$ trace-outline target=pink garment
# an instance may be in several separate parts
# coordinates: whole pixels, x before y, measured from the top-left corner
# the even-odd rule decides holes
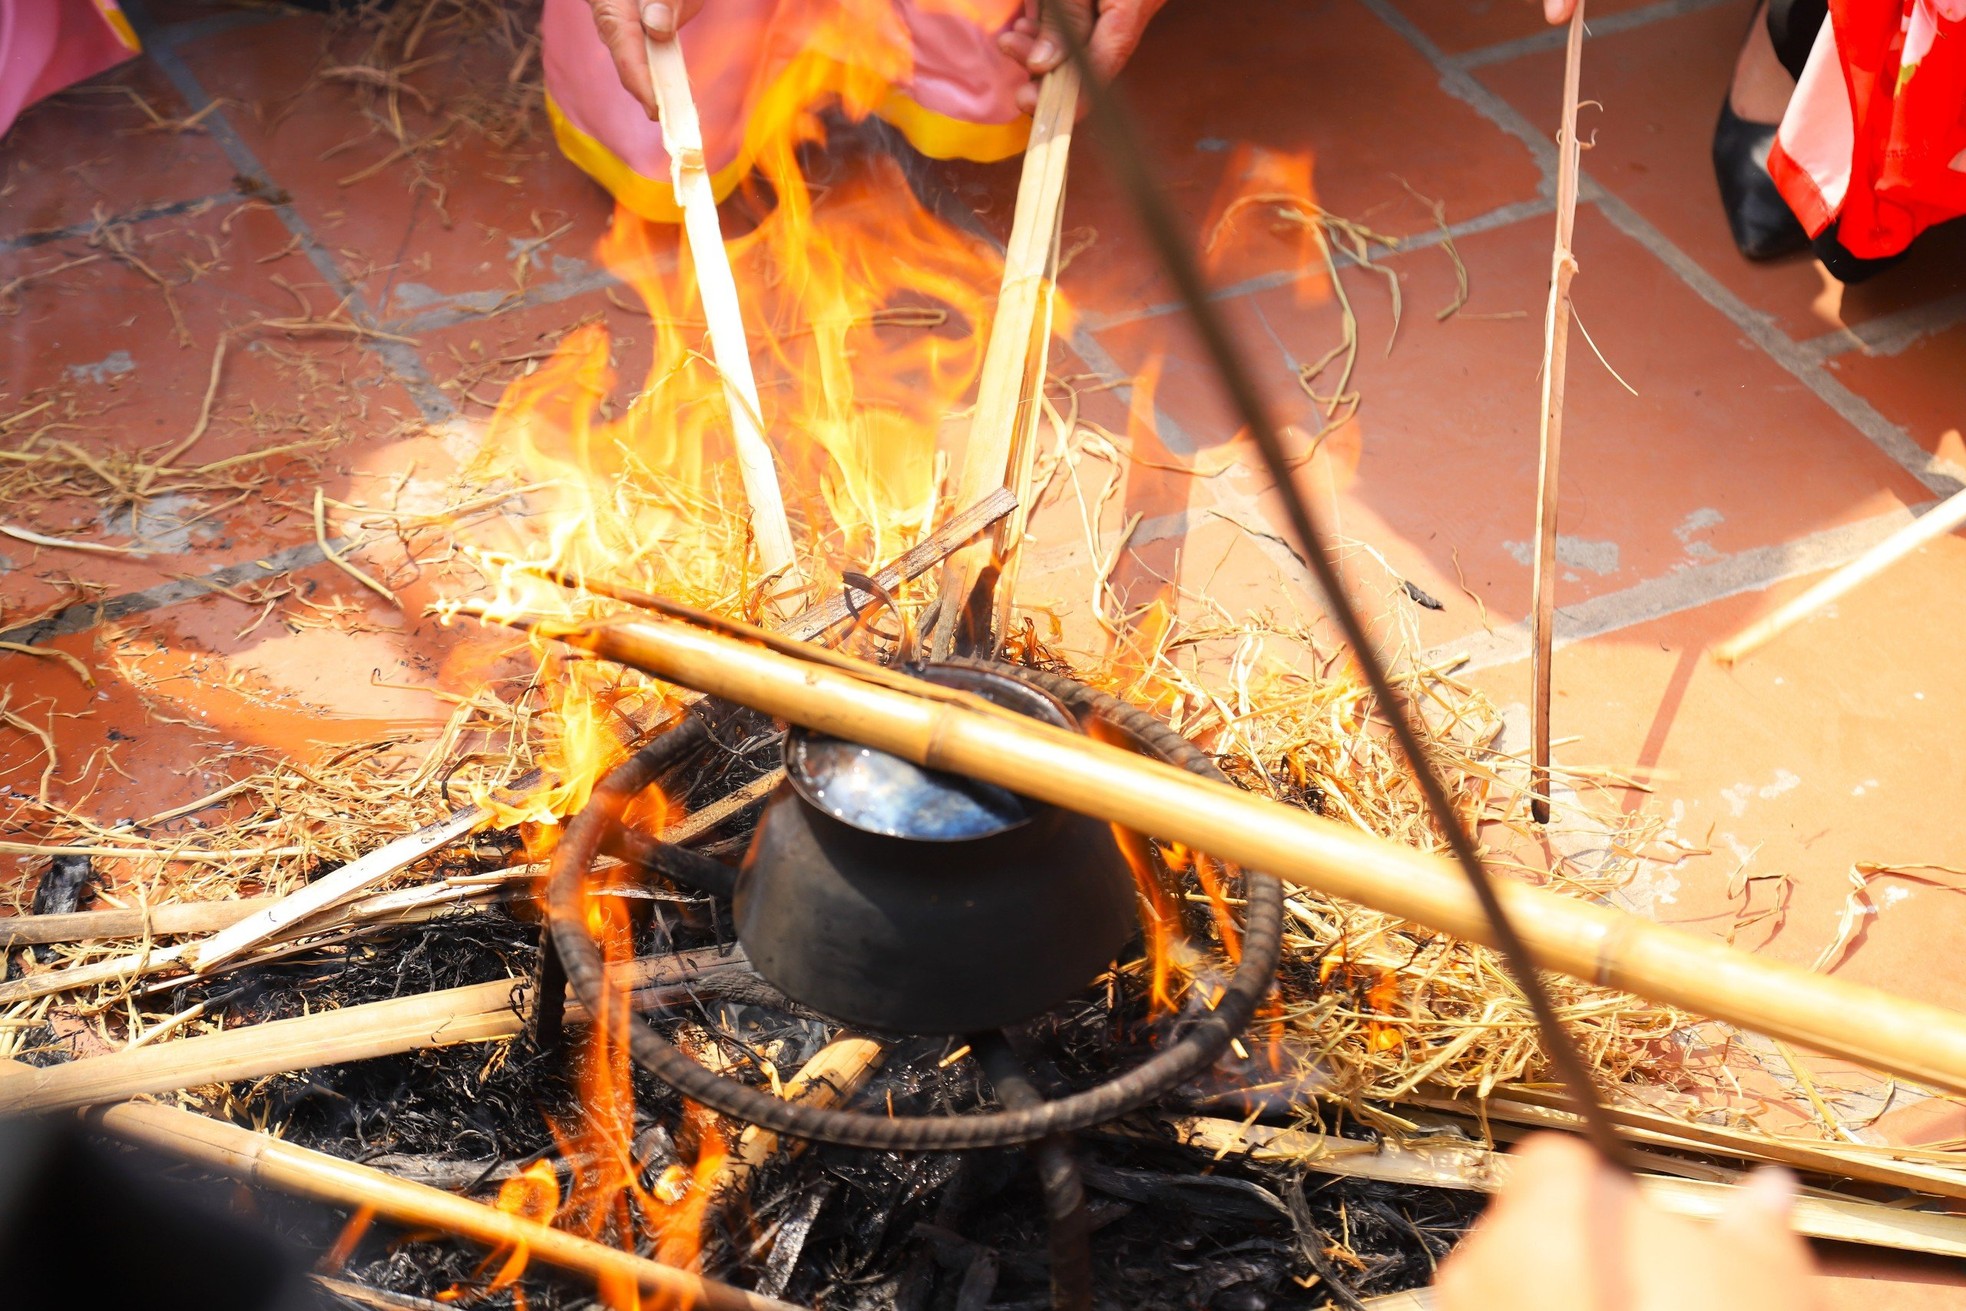
[[[1027,121],[1013,103],[1016,90],[1030,81],[1028,72],[996,48],[996,37],[1022,9],[1022,0],[710,0],[680,34],[705,139],[706,163],[713,176],[731,168],[747,150],[745,132],[757,105],[800,54],[820,54],[843,69],[878,75],[905,104],[897,114],[889,114],[925,153],[972,154],[964,142],[977,137],[956,129],[909,130],[936,116],[1003,135]],[[542,52],[547,92],[558,115],[641,178],[666,185],[670,168],[660,129],[621,85],[585,0],[544,0]],[[582,166],[600,174],[561,134],[563,144]]]
[[[114,0],[0,0],[0,135],[4,135],[26,106],[129,59],[141,49]]]

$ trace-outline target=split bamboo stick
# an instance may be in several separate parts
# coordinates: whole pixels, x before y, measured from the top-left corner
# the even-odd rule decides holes
[[[344,865],[241,920],[196,947],[195,966],[200,972],[208,971],[315,914],[475,831],[491,818],[489,811],[473,806],[395,840]]]
[[[1919,548],[1966,524],[1966,489],[1928,508],[1923,514],[1834,571],[1797,596],[1713,649],[1714,660],[1725,667],[1734,663]]]
[[[1320,817],[999,709],[970,696],[930,687],[833,652],[800,659],[681,624],[618,622],[566,631],[565,641],[659,677],[937,769],[955,772],[1190,847],[1472,941],[1493,945],[1492,929],[1465,877],[1448,862]],[[1749,955],[1715,940],[1659,925],[1610,907],[1506,881],[1498,889],[1534,958],[1543,966],[1951,1091],[1966,1092],[1966,1014]]]
[[[433,1229],[498,1250],[524,1251],[529,1257],[591,1278],[606,1288],[629,1284],[669,1305],[717,1311],[798,1311],[790,1304],[635,1255],[469,1199],[256,1132],[173,1107],[128,1103],[89,1112],[85,1122],[104,1133],[202,1166],[237,1179],[347,1209],[367,1208],[390,1222],[416,1229]]]
[[[1036,393],[1043,385],[1048,349],[1053,267],[1080,86],[1077,67],[1068,60],[1044,77],[1026,151],[996,310],[979,376],[977,398],[959,472],[955,503],[965,506],[1000,488],[1026,490],[1035,447]],[[972,596],[988,568],[1020,536],[1027,507],[1020,508],[989,543],[980,542],[953,554],[944,566],[940,591],[944,607],[933,639],[936,656],[947,657],[966,615],[987,626],[997,623],[997,598]],[[994,631],[977,648],[987,654],[995,651]],[[972,599],[988,602],[972,610]]]
[[[885,1045],[869,1038],[850,1036],[836,1039],[818,1050],[782,1088],[783,1099],[818,1106],[836,1106],[847,1099],[870,1079],[886,1057]],[[749,1177],[780,1148],[780,1136],[755,1124],[744,1128],[723,1165],[718,1187],[735,1192],[748,1186]],[[795,1155],[807,1145],[795,1139],[787,1149]]]
[[[83,941],[102,941],[151,935],[163,937],[208,933],[227,927],[246,916],[273,904],[279,897],[265,896],[230,900],[163,904],[155,906],[39,915],[20,915],[0,921],[0,950],[29,945]]]
[[[1508,1154],[1474,1144],[1426,1142],[1368,1144],[1332,1135],[1194,1117],[1173,1122],[1178,1136],[1190,1146],[1222,1155],[1246,1152],[1258,1160],[1289,1161],[1321,1173],[1426,1186],[1493,1192],[1508,1184],[1514,1162]],[[1796,1198],[1790,1225],[1802,1236],[1943,1256],[1966,1256],[1966,1216],[1906,1210],[1888,1205],[1806,1194]],[[1697,1220],[1715,1220],[1722,1214],[1735,1183],[1682,1178],[1646,1173],[1636,1179],[1643,1195],[1662,1210]]]
[[[512,1038],[523,1031],[527,1021],[520,1001],[531,981],[510,977],[480,984],[347,1007],[124,1050],[47,1067],[0,1066],[0,1115],[71,1109],[148,1094],[168,1092],[423,1049]],[[744,956],[705,950],[622,966],[618,976],[640,1004],[657,1005],[681,997],[692,982],[708,974],[745,965]],[[566,1019],[581,1022],[586,1012],[570,1000]]]
[[[1894,1187],[1956,1200],[1966,1200],[1966,1155],[1958,1167],[1891,1157],[1888,1148],[1864,1147],[1853,1150],[1835,1143],[1724,1128],[1622,1106],[1608,1106],[1605,1113],[1635,1142],[1678,1150],[1782,1164],[1803,1172]],[[1537,1128],[1577,1130],[1578,1120],[1550,1094],[1533,1088],[1498,1089],[1484,1100],[1450,1096],[1416,1098],[1400,1103],[1449,1112],[1479,1122],[1503,1121]]]
[[[672,186],[684,213],[684,229],[694,265],[715,364],[721,376],[732,424],[734,444],[762,566],[785,589],[797,588],[801,580],[775,462],[762,428],[762,414],[743,320],[704,153],[701,129],[679,38],[659,42],[645,38],[646,56],[659,110],[665,146],[670,157]]]
[[[1550,797],[1552,671],[1559,509],[1559,478],[1570,303],[1569,285],[1578,267],[1572,249],[1578,186],[1580,147],[1577,130],[1581,54],[1584,29],[1584,0],[1577,0],[1567,34],[1556,200],[1556,233],[1545,325],[1539,439],[1538,515],[1532,588],[1533,627],[1531,725],[1531,767],[1532,816],[1539,825],[1549,823]]]

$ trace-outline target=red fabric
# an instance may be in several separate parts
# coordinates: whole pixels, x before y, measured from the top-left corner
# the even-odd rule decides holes
[[[1879,258],[1898,253],[1926,227],[1966,214],[1966,0],[1830,0],[1830,21],[1834,27],[1834,56],[1840,61],[1855,131],[1849,183],[1838,217],[1838,241],[1856,257]],[[1803,147],[1784,142],[1770,156],[1770,171],[1799,215],[1813,230],[1824,217],[1822,194],[1795,159],[1808,157]],[[1830,47],[1820,42],[1818,56]]]

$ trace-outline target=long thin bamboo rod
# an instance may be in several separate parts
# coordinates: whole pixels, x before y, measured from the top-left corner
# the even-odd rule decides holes
[[[522,1032],[527,1021],[520,1001],[530,980],[514,978],[353,1006],[155,1044],[45,1067],[0,1065],[0,1115],[61,1110],[417,1050],[510,1038]],[[661,1003],[706,974],[745,965],[744,957],[705,950],[624,966],[619,977],[648,1004]],[[578,1023],[585,1012],[569,1001],[567,1020]]]
[[[1576,129],[1585,0],[1577,0],[1567,35],[1556,200],[1556,232],[1545,326],[1539,438],[1539,471],[1532,600],[1533,631],[1531,720],[1531,768],[1532,818],[1545,825],[1550,819],[1550,795],[1552,670],[1559,510],[1559,479],[1571,281],[1577,266],[1572,250],[1578,183],[1580,145]]]
[[[433,1229],[495,1249],[523,1250],[529,1257],[591,1278],[604,1287],[630,1284],[666,1304],[715,1311],[797,1311],[793,1305],[644,1258],[460,1196],[181,1109],[159,1105],[127,1103],[90,1112],[85,1121],[105,1133],[247,1182],[344,1208],[367,1208],[390,1222],[418,1229]]]
[[[1491,1192],[1507,1185],[1514,1165],[1509,1154],[1474,1144],[1427,1142],[1367,1144],[1333,1135],[1197,1117],[1174,1121],[1177,1139],[1199,1149],[1222,1154],[1245,1152],[1258,1160],[1291,1161],[1321,1173],[1435,1187]],[[1791,1216],[1792,1227],[1803,1236],[1943,1256],[1966,1256],[1966,1217],[1908,1210],[1875,1203],[1805,1194],[1796,1200]],[[1721,1216],[1735,1182],[1683,1178],[1647,1173],[1636,1178],[1642,1194],[1659,1209],[1698,1220],[1712,1220]]]
[[[940,689],[890,686],[899,676],[827,651],[822,665],[679,624],[621,622],[568,631],[566,641],[655,675],[927,766],[966,775],[1192,848],[1473,941],[1493,945],[1494,931],[1469,883],[1447,862],[1319,817]],[[1539,965],[1948,1090],[1966,1093],[1966,1014],[1748,955],[1712,939],[1659,925],[1601,905],[1502,880],[1497,890]]]
[[[1636,1143],[1753,1161],[1779,1163],[1802,1171],[1916,1191],[1957,1200],[1966,1200],[1966,1170],[1921,1161],[1893,1159],[1881,1147],[1849,1150],[1834,1143],[1749,1132],[1696,1123],[1627,1107],[1607,1107],[1608,1116]],[[1486,1122],[1505,1121],[1534,1127],[1575,1130],[1578,1121],[1557,1099],[1536,1088],[1498,1089],[1485,1099],[1450,1096],[1403,1099],[1401,1105],[1418,1105]]]
[[[722,378],[732,424],[734,444],[761,562],[767,574],[778,575],[780,587],[795,588],[801,582],[775,461],[762,430],[762,413],[738,297],[723,237],[680,38],[659,42],[645,38],[646,54],[671,167],[671,182],[684,214],[684,230],[692,257],[715,363]]]
[[[1966,524],[1966,489],[1927,509],[1923,514],[1834,571],[1796,597],[1714,648],[1713,657],[1720,665],[1729,666],[1919,548]]]
[[[1037,387],[1043,384],[1043,341],[1034,343],[1041,321],[1048,329],[1052,289],[1049,273],[1062,206],[1080,86],[1077,68],[1067,62],[1044,77],[1023,165],[997,305],[979,376],[977,398],[959,472],[955,503],[967,505],[1000,488],[1018,489],[1030,480],[1019,471],[1031,458],[1036,443],[1027,439],[1037,411],[1029,380],[1036,356]],[[943,611],[932,639],[937,657],[947,657],[965,617],[989,627],[997,620],[995,598],[973,596],[993,558],[1021,532],[1022,510],[988,544],[978,543],[952,555],[942,570]],[[995,634],[976,634],[985,639],[978,647],[993,646]],[[977,600],[988,603],[968,609]]]

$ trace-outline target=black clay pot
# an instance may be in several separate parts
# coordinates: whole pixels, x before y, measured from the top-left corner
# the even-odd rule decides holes
[[[977,782],[933,771],[870,748],[794,729],[784,749],[787,779],[769,799],[738,877],[734,909],[738,936],[756,970],[789,996],[840,1021],[888,1032],[964,1034],[1000,1028],[1040,1013],[1083,989],[1139,929],[1133,880],[1108,825]],[[1079,727],[1056,699],[1005,674],[959,665],[925,667],[921,676],[1061,727]]]

